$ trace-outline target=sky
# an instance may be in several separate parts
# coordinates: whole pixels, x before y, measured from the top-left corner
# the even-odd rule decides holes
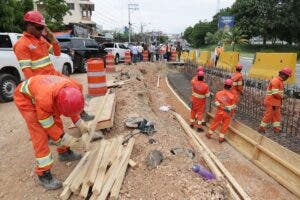
[[[135,11],[131,11],[131,21],[134,32],[141,32],[141,26],[143,26],[143,31],[162,31],[165,33],[180,33],[184,31],[186,27],[191,26],[198,22],[200,20],[206,20],[210,21],[217,11],[217,4],[218,0],[90,0],[95,3],[95,10],[93,13],[92,20],[98,24],[103,26],[104,30],[110,29],[121,28],[128,25],[128,4],[139,4],[139,10]],[[220,0],[220,8],[225,8],[231,6],[235,0]]]

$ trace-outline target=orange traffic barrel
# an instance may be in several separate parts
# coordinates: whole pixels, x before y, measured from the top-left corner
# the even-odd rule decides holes
[[[113,72],[117,71],[115,69],[114,57],[111,51],[109,51],[106,56],[106,71],[109,72]]]
[[[176,57],[177,55],[176,51],[172,51],[171,54],[171,61],[176,61]]]
[[[143,62],[149,62],[148,51],[144,50],[142,53],[143,58]]]
[[[131,64],[131,59],[130,50],[127,50],[125,53],[125,64]]]
[[[91,58],[87,60],[87,68],[88,88],[88,94],[91,96],[98,96],[106,94],[107,90],[106,81],[106,74],[103,60],[100,58]]]

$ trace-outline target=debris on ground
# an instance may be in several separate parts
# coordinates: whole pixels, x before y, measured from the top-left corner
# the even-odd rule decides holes
[[[169,151],[174,155],[183,154],[189,158],[192,159],[194,159],[195,155],[194,151],[190,149],[182,147],[177,147],[173,148]]]
[[[161,106],[159,109],[160,111],[167,112],[169,111],[171,107],[169,106]]]
[[[160,151],[156,150],[154,150],[150,152],[146,159],[147,166],[149,170],[151,170],[155,168],[159,165],[160,165],[163,160],[164,160],[164,156],[163,155]]]

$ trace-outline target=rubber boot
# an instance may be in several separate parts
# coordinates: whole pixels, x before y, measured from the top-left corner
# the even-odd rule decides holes
[[[263,135],[267,134],[266,133],[265,129],[261,128],[259,128],[258,132],[262,134]]]
[[[203,132],[205,130],[202,128],[197,128],[197,132]]]
[[[96,117],[94,115],[90,115],[86,112],[83,110],[82,114],[81,112],[80,115],[81,119],[85,121],[90,121],[94,119]]]
[[[61,153],[59,153],[58,156],[59,161],[63,162],[68,161],[72,161],[81,159],[81,154],[73,152],[73,151],[68,148],[69,149],[65,152]]]
[[[50,190],[55,190],[62,187],[62,183],[60,181],[53,177],[49,169],[48,171],[44,171],[42,175],[38,176],[39,182],[39,184],[45,188],[45,189]]]
[[[206,133],[206,136],[209,140],[210,138],[211,140],[212,134]]]
[[[276,134],[280,134],[281,133],[281,129],[279,128],[275,128],[277,127],[273,128],[274,133]]]
[[[194,125],[192,124],[189,125],[191,126],[189,127],[194,128]]]
[[[220,137],[219,136],[218,140],[220,144],[224,142],[226,140],[224,138]]]
[[[201,123],[202,126],[206,126],[206,122],[204,121],[202,122]]]

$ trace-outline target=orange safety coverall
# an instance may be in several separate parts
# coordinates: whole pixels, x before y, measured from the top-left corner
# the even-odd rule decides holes
[[[232,74],[231,79],[233,81],[233,85],[232,89],[236,90],[238,95],[239,95],[243,93],[243,77],[241,72],[234,72],[236,73]]]
[[[212,122],[210,127],[209,134],[212,134],[217,128],[220,123],[222,124],[220,133],[219,138],[224,138],[226,132],[230,124],[231,117],[232,117],[234,113],[234,109],[236,108],[236,102],[237,98],[235,94],[234,94],[232,90],[223,90],[216,93],[215,102],[216,107],[217,105],[217,110],[213,122]],[[227,112],[224,110],[227,109]]]
[[[260,126],[260,130],[265,130],[269,122],[271,121],[274,123],[272,124],[275,132],[280,132],[281,128],[281,124],[280,123],[281,117],[280,108],[282,104],[283,96],[283,91],[284,87],[282,77],[281,79],[278,75],[277,77],[273,78],[269,84],[267,88],[266,96],[264,102],[265,108],[265,112],[262,120]]]
[[[49,54],[53,52],[55,56],[60,56],[60,47],[58,43],[53,43],[52,45],[43,37],[37,38],[33,35],[26,32],[24,32],[22,37],[18,40],[14,46],[14,51],[26,80],[33,76],[38,75],[53,75],[64,76],[60,72],[56,71],[50,59]]]
[[[197,125],[196,123],[197,128],[202,128],[203,116],[204,111],[205,113],[206,97],[207,99],[210,95],[208,84],[203,81],[197,81],[193,80],[191,81],[192,87],[192,94],[191,98],[192,102],[191,115],[190,124],[194,126],[197,120]]]
[[[62,153],[67,151],[67,147],[60,144],[64,132],[63,128],[63,124],[60,118],[60,114],[55,104],[55,99],[60,89],[67,86],[75,87],[82,90],[82,86],[76,82],[64,77],[49,75],[37,75],[19,84],[14,93],[14,101],[19,110],[26,122],[34,149],[37,163],[37,166],[35,170],[38,175],[41,175],[43,171],[49,170],[52,166],[53,160],[48,144],[48,138],[51,138],[56,144],[58,153]],[[80,119],[80,115],[71,117],[71,118],[74,123]]]

